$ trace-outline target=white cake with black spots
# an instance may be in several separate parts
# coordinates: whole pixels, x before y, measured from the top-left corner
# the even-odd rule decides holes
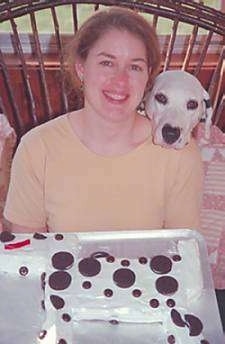
[[[0,327],[1,338],[0,343],[9,344],[87,344],[91,342],[101,344],[150,344],[223,344],[223,337],[204,242],[200,235],[193,231],[185,230],[174,230],[158,231],[84,233],[42,234],[13,234],[5,231],[0,234],[0,276],[1,280]]]

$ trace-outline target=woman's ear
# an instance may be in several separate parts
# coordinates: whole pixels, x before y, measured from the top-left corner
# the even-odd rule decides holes
[[[82,63],[81,62],[77,62],[76,64],[75,62],[75,70],[79,79],[81,80],[79,81],[83,81],[84,68]]]

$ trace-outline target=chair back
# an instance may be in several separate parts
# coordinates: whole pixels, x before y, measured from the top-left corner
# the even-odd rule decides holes
[[[143,14],[155,27],[159,36],[162,55],[162,70],[175,69],[185,70],[195,75],[209,92],[211,98],[214,113],[213,122],[225,131],[225,98],[224,94],[225,82],[224,70],[225,48],[225,14],[203,4],[188,0],[179,1],[157,0],[104,0],[100,1],[60,0],[20,0],[14,1],[2,0],[0,6],[0,29],[8,26],[8,33],[0,33],[0,108],[7,116],[19,137],[31,128],[63,113],[79,108],[81,106],[79,89],[70,90],[65,78],[65,72],[66,68],[64,54],[65,45],[81,24],[81,6],[89,14],[100,9],[115,5],[130,8]],[[52,27],[51,32],[43,33],[43,25],[40,21],[40,15],[43,11],[48,14]],[[67,13],[70,18],[70,32],[65,34],[62,30],[62,22],[60,13]],[[25,18],[30,26],[30,33],[21,33],[19,22]]]

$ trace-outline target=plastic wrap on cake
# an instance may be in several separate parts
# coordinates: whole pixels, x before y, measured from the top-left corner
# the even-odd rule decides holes
[[[87,344],[91,342],[101,344],[153,344],[223,344],[224,340],[205,245],[201,236],[197,232],[186,230],[158,230],[153,231],[106,232],[49,234],[12,234],[5,232],[1,233],[0,260],[0,290],[1,294],[0,313],[0,324],[1,344]]]

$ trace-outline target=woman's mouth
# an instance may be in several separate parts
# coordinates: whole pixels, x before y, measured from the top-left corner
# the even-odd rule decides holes
[[[129,97],[128,94],[124,94],[115,92],[107,91],[103,91],[104,96],[110,101],[114,103],[121,103],[125,102],[128,98]]]

